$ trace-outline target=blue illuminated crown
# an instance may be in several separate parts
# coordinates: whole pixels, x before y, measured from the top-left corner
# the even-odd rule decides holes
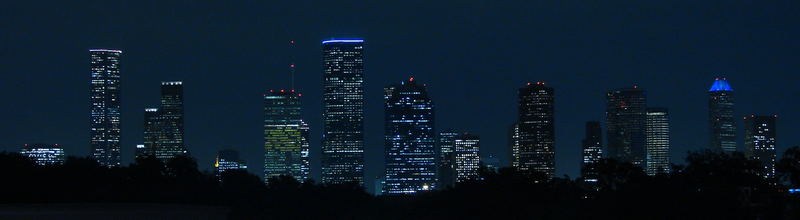
[[[716,78],[714,82],[709,90],[710,92],[723,91],[733,91],[733,90],[725,78]]]

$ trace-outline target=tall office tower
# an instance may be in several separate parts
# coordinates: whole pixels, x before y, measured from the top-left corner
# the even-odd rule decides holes
[[[390,195],[407,194],[412,194],[422,191],[435,189],[436,177],[436,162],[434,120],[434,103],[428,95],[426,85],[418,84],[412,77],[400,84],[387,87],[384,91],[391,92],[385,95],[385,182],[383,186],[383,192]]]
[[[759,173],[763,178],[773,180],[775,176],[776,150],[776,121],[777,115],[773,116],[762,116],[753,115],[744,117],[745,129],[745,155],[751,159],[761,161],[761,169]]]
[[[607,93],[606,126],[607,126],[608,156],[615,159],[625,162],[630,162],[637,166],[644,167],[645,165],[646,154],[645,150],[646,138],[645,132],[646,128],[646,94],[644,90],[635,86],[632,88],[626,88],[611,90]]]
[[[709,120],[710,142],[710,149],[718,150],[729,153],[737,150],[736,135],[737,131],[734,116],[734,103],[733,90],[725,78],[716,78],[716,79],[709,90]]]
[[[510,126],[508,131],[509,143],[508,142],[510,149],[511,166],[515,168],[519,167],[520,165],[519,161],[514,158],[519,158],[520,152],[520,143],[519,139],[520,135],[519,128],[519,124],[520,123],[516,122]]]
[[[451,130],[447,130],[438,133],[437,142],[437,159],[438,157],[437,166],[437,188],[443,189],[454,186],[456,179],[454,146],[456,137],[460,135],[458,132]]]
[[[159,113],[158,108],[146,108],[144,112],[144,131],[143,138],[144,136],[144,141],[141,148],[137,148],[136,158],[142,158],[150,156],[155,156],[155,150],[157,146],[159,146],[161,140],[165,137],[164,130],[162,129],[163,121]]]
[[[225,171],[232,170],[238,170],[236,169],[246,170],[247,168],[246,162],[239,157],[239,152],[235,150],[231,149],[225,149],[218,152],[215,159],[214,168],[214,173],[217,178],[221,181],[222,175]]]
[[[311,135],[310,130],[310,126],[305,121],[301,121],[300,126],[301,141],[300,148],[301,173],[300,182],[304,182],[311,179],[311,175],[310,152],[310,137]]]
[[[589,165],[599,162],[602,157],[602,134],[600,121],[588,121],[586,125],[585,137],[582,141],[582,155],[581,172],[584,182],[597,182],[598,174],[596,168]]]
[[[120,97],[120,57],[123,52],[119,50],[99,49],[93,49],[88,52],[90,52],[91,62],[90,66],[91,70],[90,109],[90,147],[91,156],[99,163],[104,166],[111,167],[116,167],[120,165]]]
[[[183,98],[183,87],[181,81],[161,82],[161,108],[157,109],[157,114],[160,121],[159,127],[162,135],[153,149],[154,154],[158,158],[166,161],[178,155],[187,155],[188,151],[184,143],[184,121]]]
[[[52,145],[40,144],[25,144],[23,148],[20,149],[20,154],[29,158],[34,161],[37,165],[41,166],[52,165],[62,165],[65,161],[65,153],[62,147],[57,144]]]
[[[323,84],[323,116],[324,128],[322,142],[322,182],[332,184],[339,184],[353,182],[363,186],[364,182],[364,151],[363,120],[364,94],[363,85],[364,79],[363,40],[327,40],[322,42],[323,52],[323,69],[324,73]]]
[[[264,97],[264,145],[265,151],[264,174],[265,181],[269,181],[270,178],[281,176],[290,176],[301,182],[307,180],[309,171],[308,148],[309,129],[307,124],[302,120],[301,113],[301,103],[300,99],[302,95],[294,90],[270,90]]]
[[[518,138],[519,144],[517,154],[513,159],[517,169],[523,172],[531,173],[536,172],[544,174],[549,178],[553,178],[555,174],[554,117],[554,92],[552,88],[548,87],[542,82],[530,83],[525,87],[519,89],[518,110],[518,124],[519,134]]]
[[[645,170],[647,174],[653,176],[657,174],[667,174],[671,172],[670,163],[670,152],[669,116],[667,108],[647,108],[646,125],[646,163]]]
[[[469,180],[473,180],[479,177],[480,155],[479,157],[480,143],[480,139],[478,135],[465,133],[455,137],[454,144],[455,167],[457,182],[461,182]]]

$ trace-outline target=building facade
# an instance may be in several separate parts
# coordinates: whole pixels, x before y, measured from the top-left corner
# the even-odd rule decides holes
[[[753,115],[744,117],[745,133],[745,155],[750,159],[759,161],[761,164],[759,175],[766,179],[773,180],[775,179],[776,150],[776,122],[777,116],[766,116]]]
[[[709,96],[709,122],[710,144],[711,149],[717,150],[729,153],[737,150],[736,135],[737,131],[736,122],[734,116],[734,101],[733,90],[725,78],[717,78],[712,85],[708,92]]]
[[[455,160],[455,155],[454,151],[455,147],[455,138],[461,134],[453,130],[446,130],[438,133],[437,142],[437,188],[444,189],[452,186],[456,183]]]
[[[426,85],[418,84],[413,77],[397,85],[393,85],[386,88],[385,101],[385,177],[383,187],[383,193],[388,195],[407,194],[412,194],[422,191],[433,190],[436,185],[436,155],[435,151],[436,135],[434,128],[434,103],[428,95]]]
[[[646,94],[644,90],[635,86],[632,88],[626,88],[611,90],[607,93],[606,124],[607,128],[607,142],[608,156],[623,162],[630,162],[637,166],[641,167],[645,167],[646,152],[645,148],[646,142],[646,136],[645,132],[646,122]]]
[[[584,182],[598,182],[597,169],[591,165],[599,162],[602,158],[603,153],[602,140],[602,131],[600,121],[588,121],[585,126],[585,137],[582,141],[582,153],[581,172]]]
[[[146,108],[144,112],[144,124],[143,145],[141,149],[137,149],[136,157],[142,157],[153,156],[161,160],[165,163],[176,156],[189,154],[188,150],[184,143],[184,120],[183,97],[183,87],[181,81],[161,82],[161,89],[160,108]]]
[[[290,176],[301,182],[306,181],[309,177],[310,170],[309,151],[309,126],[302,120],[301,111],[301,100],[302,94],[293,90],[270,90],[264,97],[264,143],[265,153],[264,172],[265,182],[271,178],[281,176]]]
[[[554,92],[552,88],[548,87],[542,82],[535,83],[530,83],[525,87],[519,89],[518,110],[518,135],[517,139],[518,143],[518,148],[512,162],[519,171],[532,173],[536,172],[544,174],[549,178],[555,177],[555,148],[554,144],[555,140],[554,111]]]
[[[34,161],[37,165],[41,166],[52,165],[60,165],[64,164],[65,160],[65,153],[63,148],[57,144],[52,145],[42,144],[25,144],[23,148],[20,149],[20,154],[29,158]]]
[[[346,40],[339,39],[322,41],[323,53],[323,111],[322,164],[322,182],[331,184],[356,183],[363,186],[364,182],[364,138],[363,134],[364,102],[364,59],[363,54],[365,41],[357,39],[350,39]]]
[[[120,166],[120,139],[121,135],[120,114],[120,80],[121,76],[120,71],[120,57],[123,52],[119,50],[99,49],[90,50],[91,85],[90,92],[90,156],[103,166],[112,167]]]
[[[235,150],[231,149],[225,149],[218,152],[215,158],[214,167],[214,173],[218,180],[222,181],[222,173],[231,170],[246,170],[247,168],[246,162],[239,157],[239,152]]]
[[[647,174],[652,176],[658,174],[667,174],[671,172],[670,157],[670,126],[668,109],[664,108],[647,108],[646,129],[646,163],[645,170]]]
[[[467,133],[463,133],[455,138],[454,143],[455,166],[456,176],[456,182],[462,182],[479,178],[480,158],[479,154],[480,150],[480,137],[477,135]]]

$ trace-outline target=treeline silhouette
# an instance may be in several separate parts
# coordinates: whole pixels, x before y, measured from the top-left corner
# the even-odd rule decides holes
[[[154,158],[142,158],[127,167],[107,168],[100,166],[93,159],[69,157],[63,165],[51,166],[39,166],[24,156],[14,153],[0,153],[0,166],[4,171],[0,200],[3,204],[97,203],[130,204],[180,204],[229,207],[230,219],[796,219],[800,218],[800,196],[789,194],[787,189],[800,185],[800,148],[794,147],[785,152],[778,164],[778,179],[766,180],[758,176],[759,162],[746,159],[741,153],[727,154],[710,151],[690,152],[684,166],[675,166],[672,173],[648,177],[639,167],[606,158],[593,166],[598,172],[598,183],[588,183],[579,178],[573,180],[567,177],[548,180],[543,175],[522,173],[510,168],[503,168],[496,172],[486,169],[481,169],[481,180],[468,181],[447,189],[423,193],[413,196],[372,196],[355,184],[333,185],[318,184],[311,181],[301,183],[289,177],[273,178],[265,185],[258,176],[239,170],[223,172],[221,182],[212,174],[199,171],[195,160],[189,157],[176,157],[165,164]]]

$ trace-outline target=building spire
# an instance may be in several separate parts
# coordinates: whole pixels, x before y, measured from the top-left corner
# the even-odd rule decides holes
[[[289,68],[290,78],[290,88],[293,92],[294,91],[295,77],[295,71],[296,65],[294,59],[295,61],[295,41],[293,40],[289,40],[290,60]]]

